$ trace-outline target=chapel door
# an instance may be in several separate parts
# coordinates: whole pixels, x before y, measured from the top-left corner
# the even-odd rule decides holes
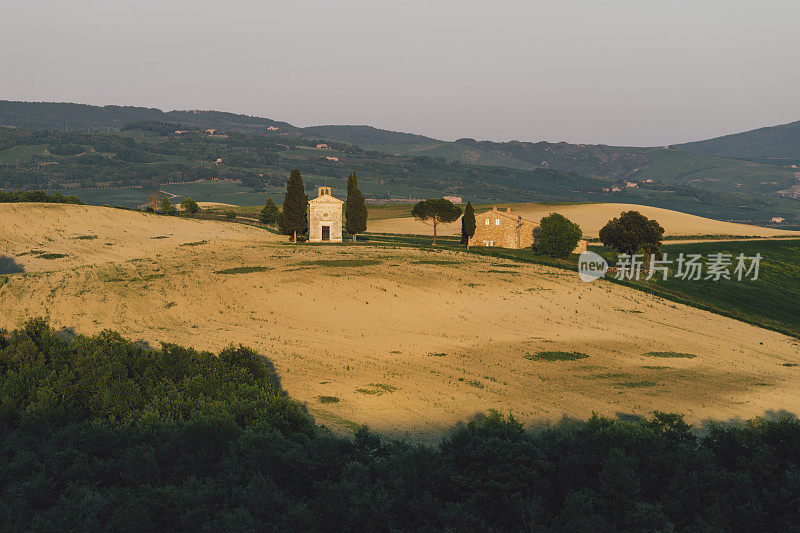
[[[322,226],[322,241],[330,241],[330,226]]]

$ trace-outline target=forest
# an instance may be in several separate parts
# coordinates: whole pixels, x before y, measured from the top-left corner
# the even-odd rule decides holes
[[[215,355],[168,343],[156,348],[128,341],[112,330],[86,337],[65,329],[55,330],[43,319],[32,319],[18,330],[0,332],[0,529],[5,531],[108,530],[228,530],[247,531],[416,530],[567,531],[662,530],[793,530],[798,526],[800,491],[800,422],[793,418],[688,426],[679,415],[657,412],[647,419],[616,419],[594,416],[584,421],[568,420],[549,426],[526,428],[511,416],[492,411],[454,427],[434,446],[385,440],[363,427],[343,438],[316,424],[303,405],[289,398],[269,360],[243,346],[230,346]]]

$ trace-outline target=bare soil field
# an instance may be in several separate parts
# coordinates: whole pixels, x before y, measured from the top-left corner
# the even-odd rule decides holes
[[[779,236],[800,235],[798,232],[714,220],[666,209],[630,204],[610,203],[558,205],[534,204],[498,204],[498,208],[512,207],[512,212],[534,221],[538,221],[543,217],[551,213],[559,213],[577,223],[582,229],[586,238],[597,238],[600,229],[611,219],[620,215],[623,211],[636,210],[651,218],[656,219],[665,229],[665,235],[731,235],[754,236]],[[427,234],[432,232],[431,227],[407,215],[388,218],[383,218],[383,213],[376,213],[377,217],[369,220],[368,228],[370,232],[385,233]],[[440,235],[460,235],[461,225],[460,220],[450,224],[441,224],[438,229]],[[411,205],[406,210],[410,213]]]
[[[250,346],[272,359],[290,396],[305,402],[319,422],[344,430],[364,422],[379,433],[430,441],[453,424],[490,409],[509,412],[529,423],[556,421],[564,416],[586,418],[593,411],[609,415],[645,415],[655,410],[683,413],[693,424],[708,419],[746,418],[783,410],[800,414],[800,342],[795,339],[607,282],[581,283],[573,272],[456,252],[370,245],[291,245],[283,238],[257,228],[222,222],[204,222],[88,206],[25,204],[0,204],[0,260],[18,266],[0,286],[0,327],[12,328],[35,316],[48,316],[52,325],[87,335],[108,328],[150,345],[171,342],[214,351],[232,343]]]

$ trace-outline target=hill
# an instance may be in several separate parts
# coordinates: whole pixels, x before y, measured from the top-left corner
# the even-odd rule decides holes
[[[782,165],[800,164],[800,121],[780,125],[767,127],[705,140],[673,145],[676,149],[687,152],[723,157],[766,160]]]
[[[266,134],[271,131],[266,129],[270,126],[279,128],[274,133],[297,133],[298,129],[286,123],[264,118],[214,111],[204,111],[198,110],[165,112],[159,109],[129,106],[117,106],[113,105],[101,106],[71,103],[6,101],[0,99],[0,126],[11,127],[31,130],[62,131],[118,131],[131,122],[153,121],[158,122],[179,122],[185,125],[204,129],[211,128],[229,131]]]
[[[145,108],[48,103],[0,102],[0,122],[14,128],[0,128],[0,188],[46,189],[80,195],[87,202],[132,206],[142,203],[145,190],[169,183],[216,179],[241,184],[244,190],[227,190],[222,198],[204,196],[202,200],[236,203],[235,198],[258,204],[251,193],[279,195],[289,169],[296,167],[303,172],[310,192],[316,184],[332,184],[337,195],[342,193],[344,176],[356,169],[365,196],[377,199],[421,198],[455,194],[477,202],[565,201],[611,201],[657,206],[717,219],[766,224],[774,217],[783,217],[792,228],[800,225],[800,203],[783,197],[798,194],[797,170],[788,167],[788,161],[765,159],[748,161],[667,148],[644,148],[538,142],[440,141],[423,136],[362,126],[324,126],[301,128],[264,118],[211,111],[163,111]],[[640,186],[611,193],[611,187],[632,180]],[[333,150],[314,148],[323,139]],[[217,130],[215,136],[203,133],[208,128]],[[190,130],[182,135],[175,130]]]
[[[760,415],[778,405],[790,411],[800,411],[796,393],[800,374],[783,363],[797,363],[796,339],[605,281],[584,285],[571,271],[454,251],[392,245],[293,246],[269,232],[232,223],[196,221],[89,206],[0,204],[0,233],[5,257],[19,266],[0,286],[0,327],[16,328],[32,316],[49,316],[52,324],[90,335],[112,327],[124,336],[154,346],[165,340],[215,352],[239,342],[271,357],[286,391],[307,405],[316,419],[342,429],[365,422],[381,433],[423,440],[438,439],[447,427],[478,412],[495,408],[510,409],[524,422],[556,421],[564,415],[583,418],[595,412],[645,414],[659,408],[687,414],[687,421]],[[564,364],[534,360],[543,352],[579,352],[589,357]],[[660,360],[646,354],[653,352],[693,353],[693,358]]]
[[[586,238],[596,238],[600,229],[611,219],[620,215],[623,211],[636,210],[651,218],[655,219],[666,229],[665,237],[694,235],[713,236],[800,236],[798,232],[714,220],[676,211],[655,207],[632,204],[615,203],[557,204],[496,204],[502,210],[510,206],[513,213],[537,222],[543,217],[551,213],[559,213],[580,225]],[[404,209],[393,210],[387,218],[380,208],[370,212],[369,231],[379,233],[414,234],[430,234],[430,226],[415,220],[410,215],[411,205]],[[440,235],[460,235],[460,220],[450,224],[440,224],[438,231]],[[476,214],[488,210],[491,206],[476,206]]]
[[[385,130],[365,125],[356,126],[344,125],[324,125],[303,128],[302,131],[309,136],[315,136],[363,146],[382,145],[401,145],[431,142],[436,140],[422,135]]]

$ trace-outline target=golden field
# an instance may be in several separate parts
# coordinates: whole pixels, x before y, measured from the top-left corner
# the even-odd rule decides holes
[[[0,267],[11,273],[0,287],[0,327],[15,328],[32,316],[48,316],[52,325],[88,334],[108,328],[154,346],[165,341],[213,351],[232,343],[248,345],[273,360],[288,394],[306,403],[318,421],[340,429],[363,423],[384,434],[426,440],[478,412],[496,408],[532,423],[599,414],[646,414],[656,409],[684,413],[689,421],[761,415],[772,410],[800,411],[800,372],[782,364],[799,362],[800,344],[796,339],[607,282],[581,283],[573,272],[454,252],[376,245],[290,245],[285,238],[257,228],[232,223],[192,220],[97,207],[46,204],[1,204],[0,209]],[[589,357],[574,361],[533,361],[525,356],[543,351],[583,352]],[[694,358],[648,357],[647,352],[690,353]],[[696,226],[693,233],[711,233]]]
[[[628,210],[636,210],[650,218],[654,218],[665,228],[665,236],[710,235],[773,237],[800,235],[800,232],[796,232],[714,220],[666,209],[631,204],[611,203],[555,205],[529,203],[525,204],[496,204],[501,210],[511,206],[512,212],[535,222],[552,213],[559,213],[575,222],[582,228],[585,238],[596,238],[601,228],[611,219]],[[369,231],[379,233],[427,234],[432,233],[431,226],[413,219],[410,215],[412,206],[391,206],[387,209],[382,207],[370,211]],[[450,224],[440,224],[438,230],[439,235],[460,235],[461,225],[460,220]],[[486,211],[486,208],[477,208],[476,213]]]

